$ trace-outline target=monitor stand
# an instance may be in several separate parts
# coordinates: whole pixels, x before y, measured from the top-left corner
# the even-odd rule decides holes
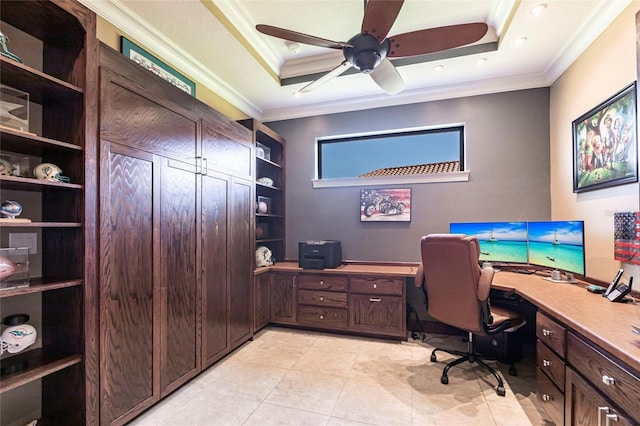
[[[563,277],[563,272],[562,272],[558,270],[553,270],[550,277],[543,277],[543,279],[553,282],[558,283],[576,283],[578,282],[575,278],[573,274],[566,272],[564,272],[565,277]]]

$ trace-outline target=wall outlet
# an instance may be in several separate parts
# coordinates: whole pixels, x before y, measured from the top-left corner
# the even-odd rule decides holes
[[[14,248],[18,248],[29,247],[29,255],[37,254],[37,233],[9,233],[9,247]]]

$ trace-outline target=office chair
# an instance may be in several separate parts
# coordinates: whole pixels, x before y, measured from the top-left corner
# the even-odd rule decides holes
[[[440,383],[448,384],[448,372],[451,368],[464,362],[476,363],[491,373],[499,383],[496,389],[498,396],[506,396],[503,381],[498,373],[481,359],[474,346],[473,335],[493,335],[506,331],[511,332],[524,325],[526,321],[520,314],[503,308],[490,306],[489,297],[494,271],[491,267],[480,268],[478,262],[480,251],[478,238],[455,234],[431,234],[421,238],[421,250],[422,264],[416,276],[416,286],[425,286],[428,297],[428,314],[441,322],[468,332],[467,352],[437,347],[432,351],[431,361],[436,363],[436,351],[442,351],[461,357],[445,365]]]

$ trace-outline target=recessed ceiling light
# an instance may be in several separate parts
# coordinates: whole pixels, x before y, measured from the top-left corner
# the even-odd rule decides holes
[[[538,15],[542,13],[546,9],[547,5],[548,4],[542,3],[536,5],[531,8],[530,13],[533,15]]]
[[[521,46],[526,43],[527,39],[527,37],[520,37],[514,41],[516,46]]]
[[[484,58],[479,58],[476,62],[476,64],[480,66],[484,65],[487,61],[487,58],[482,57]]]
[[[437,72],[441,72],[444,68],[444,66],[442,65],[438,65],[434,67],[434,71]]]

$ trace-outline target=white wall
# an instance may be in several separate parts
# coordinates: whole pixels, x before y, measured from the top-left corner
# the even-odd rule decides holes
[[[637,183],[577,194],[573,193],[573,169],[572,122],[637,79],[636,62],[636,31],[635,14],[640,8],[640,1],[634,1],[552,85],[550,95],[550,155],[552,220],[581,219],[585,220],[587,271],[588,276],[606,281],[611,279],[621,266],[613,257],[613,214],[618,212],[639,210],[639,188]],[[626,276],[634,274],[634,281],[638,282],[638,266],[625,264]]]

